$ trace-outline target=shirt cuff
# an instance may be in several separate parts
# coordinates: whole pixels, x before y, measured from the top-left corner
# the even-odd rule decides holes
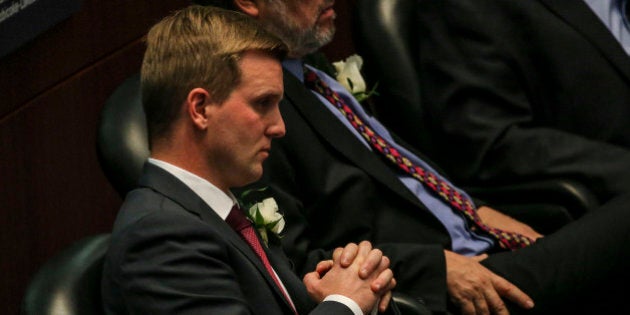
[[[353,300],[343,295],[335,294],[327,296],[324,300],[325,301],[333,301],[346,305],[354,314],[355,315],[364,315],[363,312],[357,303]]]

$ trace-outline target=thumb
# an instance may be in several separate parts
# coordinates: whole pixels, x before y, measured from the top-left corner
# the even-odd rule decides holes
[[[315,284],[317,281],[321,280],[321,276],[320,275],[317,271],[313,271],[306,274],[303,279],[303,283],[304,283],[306,287],[310,287],[310,286]]]
[[[333,265],[334,264],[332,260],[325,260],[319,262],[316,267],[315,272],[317,272],[320,277],[324,275],[331,269],[332,269]]]

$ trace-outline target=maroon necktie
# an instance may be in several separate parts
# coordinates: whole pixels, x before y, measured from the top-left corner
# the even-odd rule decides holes
[[[290,298],[273,270],[265,252],[250,220],[248,220],[243,211],[236,205],[234,205],[227,217],[225,221],[243,238],[260,259],[267,271],[287,300],[291,306],[296,315],[297,311]]]
[[[533,243],[532,239],[518,233],[504,231],[487,225],[483,223],[471,201],[457,190],[451,187],[449,183],[434,174],[415,164],[392,146],[375,132],[355,114],[342,98],[323,81],[317,75],[314,71],[304,67],[305,85],[323,96],[338,109],[348,120],[353,127],[369,142],[373,149],[381,153],[391,162],[414,178],[420,181],[423,185],[439,195],[452,208],[460,212],[479,229],[495,238],[499,243],[500,247],[506,249],[515,249],[525,247]]]

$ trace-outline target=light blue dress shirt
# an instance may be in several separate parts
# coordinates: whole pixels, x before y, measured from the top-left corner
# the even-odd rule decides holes
[[[457,253],[469,256],[480,254],[494,246],[494,240],[489,237],[479,235],[470,231],[467,221],[461,214],[457,213],[438,196],[434,193],[426,190],[423,184],[401,170],[397,175],[401,181],[433,214],[445,227],[449,233],[452,240],[452,250]],[[439,176],[433,169],[418,157],[396,143],[387,129],[377,120],[365,112],[363,108],[349,92],[334,79],[322,72],[307,65],[308,68],[316,72],[319,77],[344,99],[358,117],[371,126],[373,130],[414,163]],[[313,93],[368,149],[372,150],[370,145],[347,120],[335,106],[314,90]],[[290,59],[283,62],[283,67],[303,82],[303,64],[301,60]],[[460,190],[463,195],[470,197]]]
[[[587,4],[607,27],[622,46],[628,55],[630,55],[630,22],[624,13],[628,4],[629,0],[584,0]]]

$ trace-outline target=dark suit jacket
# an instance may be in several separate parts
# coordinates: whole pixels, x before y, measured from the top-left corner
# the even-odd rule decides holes
[[[418,28],[420,88],[426,115],[424,122],[428,127],[430,139],[427,143],[414,143],[461,183],[468,184],[515,182],[554,177],[572,178],[584,182],[603,201],[630,189],[630,58],[606,27],[582,0],[418,0]]]
[[[280,106],[287,130],[286,136],[273,142],[270,156],[264,166],[264,184],[272,187],[280,207],[285,213],[287,232],[282,241],[287,253],[303,271],[311,270],[314,264],[326,256],[325,250],[366,239],[371,241],[392,259],[392,268],[398,281],[397,289],[424,300],[432,307],[444,309],[446,300],[445,266],[443,248],[450,248],[451,241],[447,232],[441,224],[398,179],[389,163],[384,163],[380,157],[364,147],[324,105],[292,75],[284,71],[285,97]]]
[[[292,310],[256,255],[244,241],[211,209],[191,190],[172,175],[156,166],[146,163],[140,183],[140,188],[129,193],[120,211],[112,233],[111,246],[107,254],[103,277],[103,298],[107,314],[293,314]],[[272,265],[286,287],[300,314],[305,314],[312,310],[311,314],[353,314],[348,308],[337,302],[323,302],[316,307],[309,297],[301,281],[293,272],[278,243],[274,243],[272,237],[267,253]]]
[[[264,164],[264,177],[260,185],[267,185],[271,187],[287,222],[283,243],[286,252],[304,272],[309,270],[335,247],[366,239],[382,250],[392,260],[392,268],[398,283],[397,290],[424,301],[431,310],[440,313],[448,311],[444,249],[451,249],[451,239],[443,226],[429,211],[398,179],[391,163],[366,148],[354,136],[299,80],[285,70],[284,79],[285,97],[280,106],[286,127],[286,136],[273,142],[270,156]],[[595,211],[584,218],[569,225],[526,249],[492,255],[482,263],[529,293],[539,306],[552,307],[559,302],[561,313],[572,304],[579,312],[586,303],[594,304],[587,296],[610,295],[601,280],[617,279],[627,265],[625,239],[629,237],[626,216],[630,194],[614,203],[607,205],[608,210]],[[614,303],[602,303],[614,309],[622,299]],[[511,313],[518,314],[517,308],[510,308]],[[583,303],[576,303],[577,296]],[[552,311],[544,314],[559,314]]]

